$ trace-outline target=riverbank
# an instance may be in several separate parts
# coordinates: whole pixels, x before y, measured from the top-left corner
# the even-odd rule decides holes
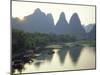
[[[51,44],[46,46],[45,48],[59,48],[57,49],[65,47],[68,48],[82,46],[80,47],[85,46],[91,46],[95,47],[96,46],[96,42],[94,41],[78,41],[76,42],[65,43],[59,44],[61,43],[55,44]]]

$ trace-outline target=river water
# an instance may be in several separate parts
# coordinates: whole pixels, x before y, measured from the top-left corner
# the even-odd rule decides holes
[[[48,72],[55,71],[62,71],[67,70],[65,71],[69,70],[73,70],[88,69],[95,69],[95,65],[96,67],[95,62],[96,64],[95,59],[95,47],[73,47],[75,48],[70,48],[66,49],[68,48],[57,49],[53,49],[53,50],[55,53],[51,55],[49,55],[45,53],[44,53],[40,55],[35,59],[31,59],[35,62],[29,63],[31,64],[27,63],[24,65],[24,70],[23,68],[22,73],[27,73],[42,72],[46,72],[50,71]],[[17,72],[18,71],[14,72],[17,73]]]

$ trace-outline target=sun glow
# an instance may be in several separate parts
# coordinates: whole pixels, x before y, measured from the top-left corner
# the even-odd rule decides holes
[[[24,17],[22,16],[17,17],[22,21],[24,20]]]

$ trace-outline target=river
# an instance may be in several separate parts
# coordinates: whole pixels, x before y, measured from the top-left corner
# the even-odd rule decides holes
[[[40,54],[37,58],[31,60],[35,61],[29,64],[30,63],[26,63],[24,66],[24,69],[22,69],[22,73],[27,73],[42,72],[46,72],[50,71],[48,72],[55,71],[62,71],[66,70],[66,71],[70,70],[74,70],[87,69],[95,69],[96,64],[95,57],[96,56],[95,53],[95,47],[76,47],[72,48],[67,48],[69,49],[65,48],[57,49],[53,49],[54,53],[55,54],[49,55],[45,53]],[[15,72],[16,73],[18,73],[17,69]]]

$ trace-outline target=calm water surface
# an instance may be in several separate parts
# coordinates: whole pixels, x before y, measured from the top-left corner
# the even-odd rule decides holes
[[[30,63],[28,63],[24,65],[24,70],[23,68],[22,73],[38,72],[57,71],[67,70],[71,70],[86,69],[94,69],[95,67],[95,47],[73,47],[75,48],[66,49],[68,48],[57,49],[53,49],[54,52],[56,52],[52,55],[48,55],[45,53],[38,55],[40,56],[35,59],[31,59],[35,61],[29,64]],[[18,71],[14,72],[17,73],[17,72]]]

